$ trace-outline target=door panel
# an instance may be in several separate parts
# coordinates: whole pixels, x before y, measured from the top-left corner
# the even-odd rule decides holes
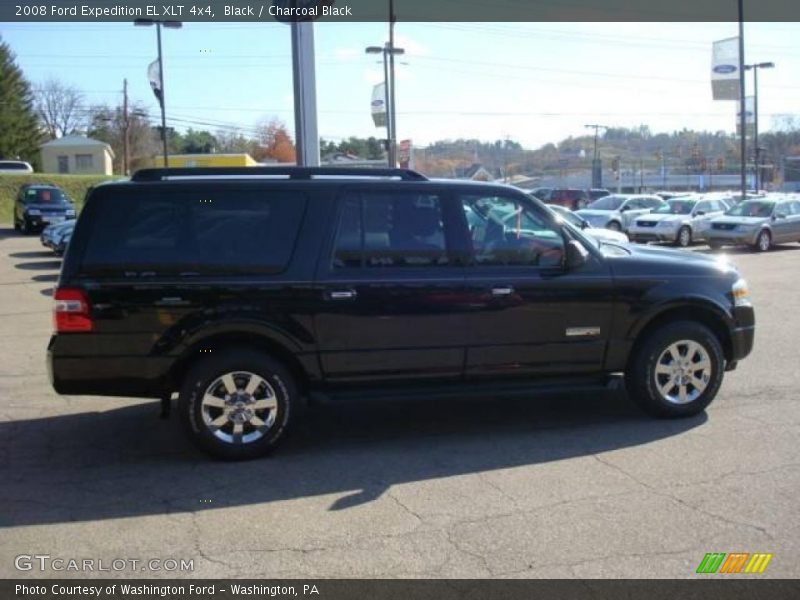
[[[471,232],[475,259],[467,269],[466,289],[470,304],[466,375],[506,375],[552,374],[568,372],[598,372],[602,370],[607,339],[610,331],[613,302],[613,288],[610,274],[603,262],[593,257],[581,268],[571,272],[565,271],[560,260],[554,260],[565,244],[560,228],[549,214],[542,213],[522,199],[509,197],[488,199],[462,195],[461,201],[472,224]],[[512,245],[503,242],[502,255],[486,240],[503,239],[511,235]],[[520,245],[520,241],[533,243],[533,248]]]
[[[356,382],[378,379],[455,378],[462,376],[466,338],[466,312],[468,305],[464,292],[464,270],[451,251],[452,245],[444,226],[453,201],[440,194],[430,193],[430,185],[416,193],[413,186],[403,186],[402,191],[349,191],[341,198],[336,237],[319,267],[317,282],[320,304],[315,316],[315,328],[319,344],[321,365],[326,378],[331,381]]]

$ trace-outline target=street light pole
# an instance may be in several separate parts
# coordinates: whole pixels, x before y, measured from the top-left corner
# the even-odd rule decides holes
[[[389,40],[388,44],[389,56],[389,68],[391,104],[392,109],[390,114],[391,122],[391,135],[389,143],[389,162],[391,167],[395,167],[397,163],[396,112],[395,78],[394,51],[394,28],[395,24],[394,5],[394,0],[389,0]]]
[[[168,150],[166,125],[165,104],[164,76],[161,31],[162,24],[168,28],[181,28],[183,24],[179,21],[175,21],[152,19],[135,19],[134,24],[138,26],[147,26],[156,25],[159,75],[160,100],[161,114],[161,135],[163,147],[163,159],[164,167],[168,167]]]
[[[741,106],[740,125],[741,130],[740,145],[741,160],[740,163],[740,175],[741,197],[742,201],[746,199],[747,186],[746,177],[746,162],[747,158],[746,149],[746,114],[745,106],[746,102],[744,69],[745,63],[744,28],[744,13],[743,0],[738,0],[739,36],[738,42],[739,48],[739,94]]]
[[[765,68],[774,68],[774,62],[764,62],[745,65],[745,70],[752,70],[754,77],[753,107],[754,113],[754,155],[755,189],[760,190],[760,149],[759,145],[758,106],[758,70]],[[745,109],[743,104],[742,110],[744,113]]]
[[[399,55],[404,54],[405,50],[401,48],[395,48],[393,45],[393,33],[390,33],[390,41],[386,42],[383,47],[375,46],[366,47],[365,52],[368,54],[383,54],[384,86],[385,95],[384,99],[386,110],[387,152],[387,163],[389,167],[396,167],[396,136],[395,132],[396,120],[394,85],[394,55]]]

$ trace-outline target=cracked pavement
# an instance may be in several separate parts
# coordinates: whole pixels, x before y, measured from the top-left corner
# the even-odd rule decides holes
[[[775,555],[763,577],[797,578],[800,543],[800,411],[797,392],[800,327],[800,281],[796,276],[800,245],[793,244],[766,254],[729,252],[750,283],[758,320],[755,352],[727,377],[720,393],[705,415],[682,421],[654,421],[642,415],[619,393],[564,395],[532,399],[356,404],[323,407],[310,413],[279,452],[266,459],[241,464],[212,461],[189,446],[176,420],[160,421],[157,402],[113,398],[56,396],[47,382],[44,358],[50,330],[51,293],[60,263],[32,237],[24,238],[6,228],[0,229],[0,475],[0,577],[124,576],[129,577],[548,577],[692,577],[705,552],[770,552]],[[118,573],[22,572],[14,570],[14,556],[35,553],[65,558],[193,558],[194,572],[123,571]]]

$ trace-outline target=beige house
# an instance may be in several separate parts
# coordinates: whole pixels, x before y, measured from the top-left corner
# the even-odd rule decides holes
[[[104,142],[78,135],[68,135],[50,141],[40,146],[43,172],[48,173],[71,174],[100,174],[109,175],[113,174],[113,164],[114,154],[110,145]]]

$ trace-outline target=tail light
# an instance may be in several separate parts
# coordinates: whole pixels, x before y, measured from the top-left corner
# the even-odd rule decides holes
[[[55,305],[54,310],[54,326],[57,333],[74,332],[87,332],[92,330],[93,326],[90,314],[88,298],[84,290],[73,288],[57,288],[54,294]]]

